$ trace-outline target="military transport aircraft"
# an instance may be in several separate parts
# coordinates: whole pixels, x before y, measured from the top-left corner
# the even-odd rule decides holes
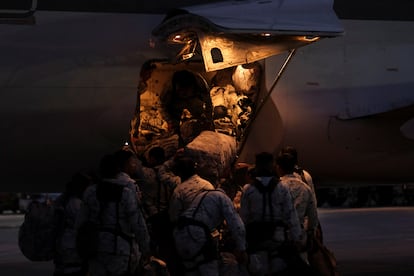
[[[414,158],[414,83],[412,77],[414,58],[413,18],[390,18],[387,13],[366,20],[337,18],[332,0],[275,0],[227,1],[193,5],[204,1],[187,1],[184,6],[169,7],[163,1],[152,1],[151,9],[140,8],[140,1],[130,1],[131,7],[101,4],[97,1],[91,1],[81,9],[74,4],[60,10],[56,6],[42,7],[42,1],[32,0],[25,11],[8,8],[0,11],[0,110],[1,178],[3,191],[61,191],[72,174],[81,169],[95,168],[102,156],[129,142],[136,151],[141,149],[143,122],[146,121],[147,140],[168,131],[159,120],[144,120],[142,111],[159,103],[158,99],[169,89],[173,72],[184,69],[195,73],[200,84],[209,91],[221,87],[226,91],[227,84],[235,85],[237,96],[254,101],[251,105],[239,106],[238,118],[229,118],[233,125],[221,129],[224,133],[229,129],[237,144],[235,155],[237,161],[252,162],[256,153],[265,150],[276,153],[283,145],[290,144],[298,147],[300,162],[312,172],[320,185],[375,182],[380,183],[412,182]],[[147,101],[139,98],[147,92]],[[151,115],[159,110],[150,108]],[[150,77],[145,74],[149,68]]]

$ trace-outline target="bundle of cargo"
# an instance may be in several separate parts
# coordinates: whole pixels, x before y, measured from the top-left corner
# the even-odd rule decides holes
[[[187,63],[171,64],[165,61],[153,61],[147,64],[147,74],[141,77],[134,117],[131,121],[130,135],[132,148],[143,160],[147,159],[148,151],[155,146],[163,147],[167,159],[173,158],[178,150],[184,147],[188,153],[198,164],[200,175],[216,184],[221,178],[225,177],[236,158],[243,139],[248,136],[247,129],[256,105],[256,100],[260,85],[261,68],[258,63],[232,67],[214,72],[205,72],[202,63]]]
[[[213,185],[216,185],[221,177],[225,177],[226,172],[228,172],[236,158],[237,150],[237,146],[234,137],[213,131],[203,131],[192,141],[185,147],[185,154],[190,157],[194,158],[197,163],[197,171],[200,176],[212,182]]]

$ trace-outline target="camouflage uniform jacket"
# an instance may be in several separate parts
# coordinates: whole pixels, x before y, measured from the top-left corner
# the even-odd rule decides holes
[[[104,204],[99,201],[96,193],[97,185],[92,186],[87,189],[84,194],[84,203],[82,207],[76,224],[79,227],[84,221],[89,220],[93,221],[106,228],[111,228],[116,229],[118,222],[122,232],[129,235],[133,234],[139,246],[139,250],[144,254],[149,254],[149,235],[142,212],[138,206],[138,202],[135,190],[131,190],[131,181],[124,175],[119,174],[117,179],[104,179],[104,181],[110,182],[119,185],[124,186],[120,202],[108,202]],[[99,232],[99,236],[98,253],[105,253],[120,256],[129,256],[130,252],[130,242],[121,237],[108,232]]]
[[[246,184],[243,188],[243,190],[240,207],[240,215],[245,224],[246,225],[253,222],[261,221],[263,218],[263,213],[265,216],[265,220],[283,221],[290,233],[290,238],[295,241],[301,240],[301,229],[297,214],[293,204],[292,198],[288,188],[278,183],[270,195],[270,201],[273,211],[273,215],[270,213],[267,205],[263,211],[263,195],[253,184]],[[274,234],[274,240],[283,242],[285,239],[285,235],[283,229],[281,229]],[[272,178],[273,177],[256,177],[265,187],[269,184]]]
[[[170,170],[168,164],[163,164],[152,168],[144,167],[143,169],[144,181],[142,182],[141,189],[143,194],[142,199],[143,207],[147,218],[152,216],[160,212],[167,211],[169,207],[169,202],[173,191],[177,185],[181,182],[179,177],[173,174]]]
[[[193,201],[188,209],[183,212],[181,216],[194,219],[205,224],[210,230],[212,232],[222,224],[225,219],[226,223],[226,227],[231,234],[235,245],[235,249],[240,250],[246,250],[245,231],[244,224],[239,215],[236,211],[232,202],[228,196],[222,190],[209,190],[198,194]]]
[[[280,180],[282,185],[287,187],[290,191],[293,199],[297,214],[301,224],[305,226],[305,217],[307,220],[307,230],[312,231],[316,228],[318,223],[317,210],[316,203],[311,188],[293,174],[289,174],[281,177]]]
[[[203,190],[215,190],[214,186],[208,181],[195,174],[177,186],[174,191],[171,198],[170,203],[169,213],[171,221],[175,222],[181,214],[184,211],[188,208],[195,197]]]
[[[119,172],[117,179],[121,182],[126,183],[126,187],[127,187],[132,191],[133,191],[137,200],[138,206],[142,206],[142,196],[141,191],[135,180],[130,177],[127,173],[123,172],[121,172],[120,174]]]
[[[294,172],[294,175],[297,177],[310,187],[314,197],[315,203],[317,206],[317,201],[315,188],[314,185],[313,180],[309,172],[305,170],[298,167],[297,166],[297,171]]]

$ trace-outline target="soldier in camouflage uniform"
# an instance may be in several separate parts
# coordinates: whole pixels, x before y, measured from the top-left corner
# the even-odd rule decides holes
[[[113,154],[114,160],[118,164],[120,172],[118,173],[117,178],[126,183],[128,188],[134,192],[138,202],[138,206],[142,206],[142,193],[136,182],[132,177],[135,177],[142,172],[142,165],[140,161],[135,154],[135,153],[130,150],[121,149],[117,151]]]
[[[174,232],[174,238],[176,245],[177,251],[185,267],[185,275],[194,275],[215,276],[219,276],[219,252],[218,245],[219,237],[218,228],[225,219],[228,230],[234,241],[234,253],[237,259],[243,263],[247,262],[245,234],[245,227],[240,217],[236,211],[229,197],[222,190],[208,190],[198,193],[188,209],[182,213],[177,222]]]
[[[244,186],[241,202],[240,210],[240,214],[246,226],[247,242],[247,247],[249,255],[249,270],[252,275],[269,275],[281,272],[287,268],[287,264],[285,260],[285,253],[282,246],[288,243],[297,246],[301,238],[301,230],[300,225],[289,190],[286,186],[280,184],[274,170],[274,162],[272,154],[264,152],[256,155],[256,159],[253,182]]]
[[[170,168],[172,160],[165,161],[165,152],[163,148],[157,146],[150,149],[148,153],[148,167],[143,168],[144,181],[142,182],[141,189],[143,193],[142,201],[151,238],[151,244],[154,255],[166,262],[169,270],[173,273],[176,263],[174,247],[172,239],[172,224],[170,220],[168,212],[169,204],[172,193],[175,188],[181,181],[180,177],[173,174]]]
[[[199,84],[195,74],[186,70],[182,70],[174,73],[172,79],[172,92],[166,94],[165,103],[165,108],[167,112],[168,124],[175,134],[179,134],[179,145],[184,146],[190,142],[204,130],[213,130],[214,128],[212,117],[212,105],[210,95],[206,87]]]
[[[298,153],[295,147],[291,146],[286,146],[279,152],[282,153],[288,153],[292,155],[295,161],[294,175],[300,179],[305,183],[311,188],[315,203],[316,206],[318,206],[316,191],[314,185],[313,180],[309,172],[301,167],[298,163]],[[315,231],[315,238],[319,240],[320,243],[323,243],[323,234],[321,225],[319,219],[318,221],[318,225]]]
[[[132,267],[136,267],[139,261],[141,253],[145,260],[149,259],[149,236],[143,215],[138,206],[138,202],[136,192],[131,189],[131,181],[125,173],[120,171],[124,164],[119,158],[120,157],[116,154],[106,156],[102,159],[100,169],[102,180],[96,185],[92,186],[85,191],[84,198],[84,202],[79,215],[77,223],[78,228],[86,221],[95,222],[98,226],[97,238],[98,236],[97,255],[89,261],[89,271],[90,275],[123,275],[129,272]]]
[[[161,213],[168,212],[169,204],[172,193],[176,186],[181,182],[180,178],[172,173],[170,168],[172,165],[170,160],[165,161],[165,152],[163,148],[157,146],[150,149],[148,153],[148,166],[142,168],[144,181],[141,186],[143,197],[142,201],[146,217],[151,221],[151,217],[155,216]]]
[[[59,223],[56,245],[56,250],[54,258],[54,263],[55,267],[54,276],[62,276],[66,275],[77,276],[83,276],[87,275],[87,264],[79,256],[76,249],[76,237],[75,224],[82,202],[83,194],[87,187],[93,184],[92,179],[90,176],[84,173],[76,173],[71,180],[66,186],[65,192],[57,198],[54,204],[63,215]]]
[[[184,156],[182,152],[178,152],[173,161],[172,170],[176,176],[180,177],[180,183],[176,187],[173,192],[171,199],[170,198],[169,215],[170,220],[174,225],[178,218],[189,206],[198,193],[203,190],[213,190],[214,186],[208,181],[202,178],[196,174],[196,163],[189,157]],[[168,266],[175,265],[170,272],[173,275],[181,276],[183,272],[183,268],[181,265],[177,265],[178,260],[177,260]],[[177,253],[175,257],[178,258]],[[168,176],[167,174],[162,177]]]
[[[312,237],[316,228],[318,225],[317,209],[314,195],[310,187],[294,174],[295,163],[295,157],[288,153],[280,153],[276,160],[277,166],[277,171],[280,177],[280,184],[284,185],[290,190],[297,214],[302,227],[302,258],[307,261],[306,253],[307,237]]]
[[[177,158],[175,162],[175,171],[176,175],[180,176],[181,182],[175,189],[172,195],[170,202],[169,212],[170,218],[172,222],[176,222],[181,213],[187,209],[190,205],[193,200],[198,193],[203,190],[214,190],[215,188],[210,182],[200,177],[196,172],[196,165],[194,161],[189,157],[182,156]]]
[[[306,184],[309,186],[315,198],[315,203],[316,201],[316,197],[315,188],[313,182],[313,180],[309,172],[299,166],[298,161],[298,154],[296,148],[292,146],[286,146],[279,152],[282,153],[288,153],[292,155],[294,159],[295,164],[294,169],[294,175],[299,178]]]

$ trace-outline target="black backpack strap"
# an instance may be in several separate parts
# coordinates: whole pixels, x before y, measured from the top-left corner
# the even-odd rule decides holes
[[[203,193],[204,191],[204,193],[197,206],[192,215],[193,219],[195,215],[198,212],[199,208],[200,207],[202,202],[209,192],[213,190],[202,190]]]
[[[193,260],[202,254],[204,256],[204,260],[202,260],[199,264],[218,258],[218,254],[217,245],[215,244],[211,235],[211,231],[208,226],[204,223],[194,218],[196,213],[197,213],[201,204],[205,198],[210,192],[218,191],[220,190],[202,190],[204,193],[201,198],[191,217],[180,216],[177,221],[176,228],[181,229],[187,226],[191,226],[192,225],[200,227],[204,230],[206,237],[206,242],[195,255],[187,260]],[[190,271],[193,269],[188,269],[186,270]]]
[[[117,236],[118,232],[121,233],[121,228],[119,220],[119,201],[117,201],[116,204],[116,225],[115,236],[114,251],[113,250],[114,254],[117,250],[118,246],[118,240],[116,236]]]
[[[161,210],[161,197],[163,196],[164,201],[168,203],[169,202],[170,196],[168,189],[165,184],[161,181],[158,172],[159,172],[158,168],[154,167],[153,169],[154,169],[156,177],[158,190],[157,191],[157,211],[160,212]]]
[[[272,218],[274,215],[273,204],[272,206],[271,198],[273,190],[275,189],[278,183],[278,178],[277,180],[274,176],[266,187],[257,179],[256,178],[252,184],[261,193],[263,197],[262,204],[262,220],[266,219],[265,218],[266,208],[267,205],[269,207],[269,211]]]
[[[158,176],[158,170],[154,167],[153,169],[155,173],[156,177],[157,185],[157,208],[156,206],[157,212],[160,212],[161,208],[161,196],[162,184]]]
[[[119,185],[114,183],[106,182],[100,182],[101,187],[97,186],[97,198],[99,202],[100,206],[98,214],[98,219],[99,223],[98,230],[100,232],[107,232],[112,234],[118,236],[131,243],[133,239],[133,236],[123,232],[121,226],[119,218],[119,208],[120,202],[122,198],[122,194],[125,186]],[[109,202],[116,202],[116,222],[115,229],[110,227],[102,227],[102,218],[103,210]],[[118,241],[116,237],[115,239],[114,248],[114,252],[116,252],[118,245]]]

